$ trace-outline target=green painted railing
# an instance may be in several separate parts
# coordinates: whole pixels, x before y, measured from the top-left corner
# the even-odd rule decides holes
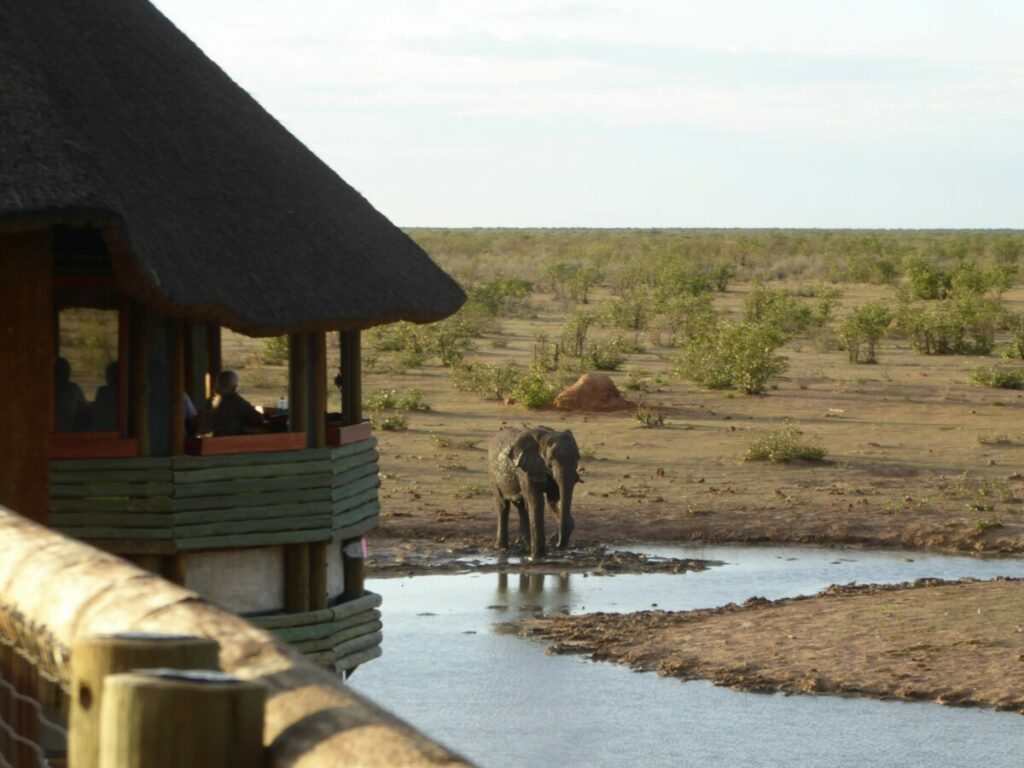
[[[50,470],[51,526],[79,539],[163,542],[178,550],[250,547],[355,538],[377,527],[380,509],[378,497],[379,477],[375,437],[341,447],[287,452],[200,457],[52,460]]]

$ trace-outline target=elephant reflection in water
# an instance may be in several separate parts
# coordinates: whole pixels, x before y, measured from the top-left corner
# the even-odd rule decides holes
[[[578,472],[579,450],[571,430],[558,431],[543,426],[534,428],[504,428],[492,439],[489,449],[489,471],[497,505],[498,519],[496,546],[497,550],[506,550],[509,544],[508,521],[510,507],[515,505],[520,517],[520,544],[531,558],[543,557],[546,552],[544,517],[545,501],[558,516],[559,525],[554,544],[560,549],[567,547],[574,525],[571,509],[574,487],[581,479]]]
[[[540,573],[518,573],[518,593],[532,598],[543,594],[546,580],[549,574]],[[557,593],[563,595],[569,593],[569,574],[564,572],[557,575],[550,574],[553,579],[557,579]],[[509,574],[505,572],[498,572],[498,594],[505,596],[509,593]]]

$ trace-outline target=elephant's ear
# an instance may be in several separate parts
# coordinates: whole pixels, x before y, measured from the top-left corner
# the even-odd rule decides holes
[[[538,482],[546,482],[548,477],[547,466],[541,458],[536,450],[532,448],[521,451],[516,462],[517,468],[523,470],[531,481]]]

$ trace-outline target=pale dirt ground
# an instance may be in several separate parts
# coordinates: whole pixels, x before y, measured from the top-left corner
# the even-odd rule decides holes
[[[455,391],[448,370],[433,366],[400,374],[366,374],[363,391],[420,389],[431,411],[409,414],[406,432],[380,432],[382,524],[370,545],[380,563],[436,563],[453,553],[488,554],[495,528],[494,504],[487,489],[486,444],[502,424],[541,424],[572,429],[585,454],[574,506],[577,527],[573,544],[619,547],[648,542],[717,542],[834,543],[1004,553],[1024,552],[1024,430],[1020,427],[1024,393],[969,386],[968,379],[975,366],[1005,363],[996,357],[925,357],[914,352],[906,340],[884,340],[877,365],[851,365],[842,351],[820,351],[810,339],[796,339],[783,348],[791,367],[764,397],[706,391],[670,375],[672,349],[655,345],[644,332],[645,354],[629,355],[627,365],[667,376],[664,384],[644,398],[666,416],[664,428],[643,428],[630,412],[607,414],[537,412]],[[899,695],[1021,709],[1020,585],[983,584],[830,597],[708,616],[641,614],[624,617],[585,617],[554,625],[551,631],[577,633],[605,657],[686,677],[701,676],[731,684],[797,690],[838,691],[883,696]],[[537,332],[556,339],[566,311],[550,296],[535,297],[536,319],[501,321],[500,348],[482,339],[472,357],[497,363],[512,360],[527,365]],[[781,465],[742,461],[752,436],[787,423],[800,427],[806,440],[829,450],[826,463]],[[253,366],[242,370],[242,392],[256,403],[273,404],[280,393],[280,372]],[[891,295],[887,288],[846,285],[842,306]],[[715,299],[718,307],[737,312],[749,287],[740,285]],[[228,349],[245,364],[260,342],[248,340]],[[639,626],[654,633],[648,644],[636,648],[624,642]],[[1003,297],[1009,309],[1024,309],[1024,288]],[[621,385],[626,370],[611,374]],[[598,337],[622,332],[599,329]]]

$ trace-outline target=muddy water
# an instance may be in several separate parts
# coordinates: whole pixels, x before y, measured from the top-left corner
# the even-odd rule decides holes
[[[385,656],[356,672],[351,685],[483,766],[749,765],[753,766],[984,765],[988,768],[1019,765],[1024,736],[1019,715],[917,703],[739,693],[700,682],[686,683],[572,657],[545,656],[543,645],[508,634],[503,625],[523,615],[538,612],[634,611],[656,606],[670,610],[712,607],[757,596],[773,599],[817,592],[833,583],[890,583],[925,577],[1024,577],[1024,559],[991,559],[837,549],[723,547],[649,548],[648,554],[724,561],[724,565],[703,572],[606,577],[550,574],[488,573],[373,580],[370,587],[385,596]]]

